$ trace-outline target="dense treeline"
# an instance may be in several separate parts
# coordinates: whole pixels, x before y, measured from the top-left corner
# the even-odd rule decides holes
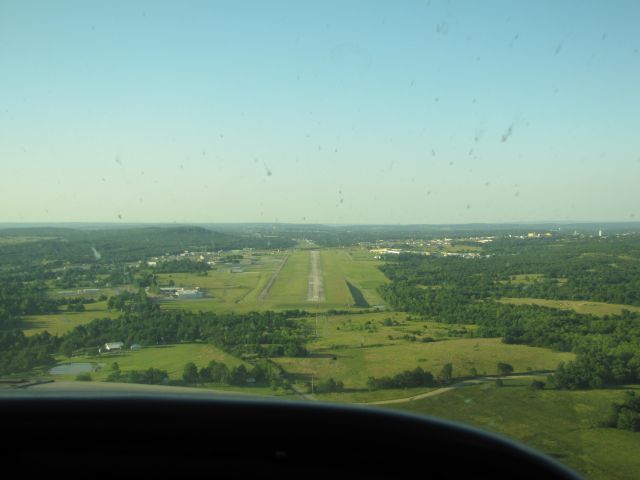
[[[557,388],[591,388],[640,381],[640,314],[624,311],[619,315],[600,317],[533,305],[511,305],[499,303],[496,299],[505,296],[527,296],[545,298],[587,299],[614,302],[638,303],[640,299],[640,260],[635,256],[638,252],[638,236],[599,242],[591,241],[552,247],[543,242],[518,255],[499,253],[505,250],[494,247],[495,255],[489,258],[473,259],[402,256],[396,261],[387,263],[382,269],[393,281],[380,288],[382,295],[393,307],[420,314],[424,318],[449,323],[469,323],[479,325],[475,334],[485,337],[502,337],[505,343],[522,344],[575,352],[576,360],[559,365],[553,382]],[[512,275],[528,275],[534,277],[521,279],[519,283],[512,281]],[[538,280],[542,274],[545,280]]]
[[[271,312],[217,315],[212,313],[198,313],[160,310],[157,305],[150,303],[136,303],[118,319],[99,319],[78,327],[64,335],[61,339],[60,352],[70,355],[75,351],[86,348],[97,348],[104,343],[122,341],[129,345],[135,343],[146,345],[169,344],[185,342],[207,342],[237,356],[255,355],[260,356],[305,356],[307,352],[304,346],[308,332],[303,323],[294,321],[291,317],[301,312],[289,312],[277,313]]]
[[[151,302],[142,290],[136,293],[124,293],[109,300],[110,307],[123,311],[118,319],[97,319],[87,324],[78,326],[60,337],[55,337],[46,333],[26,338],[19,329],[0,330],[0,375],[27,371],[37,366],[44,366],[53,363],[53,354],[60,353],[70,356],[75,352],[96,353],[101,345],[111,342],[121,341],[128,345],[136,343],[146,345],[169,344],[185,342],[203,342],[210,343],[232,354],[242,357],[303,356],[307,354],[305,343],[309,334],[308,329],[303,322],[293,321],[294,317],[304,316],[305,312],[295,310],[277,313],[271,312],[217,315],[212,313],[198,313],[160,310],[158,305]]]
[[[420,367],[417,367],[413,370],[407,370],[390,377],[389,376],[376,378],[377,377],[369,377],[367,381],[368,388],[373,389],[416,388],[414,387],[429,387],[437,385],[437,383],[432,373],[425,371]]]
[[[249,383],[258,385],[269,383],[276,385],[280,382],[282,375],[280,369],[276,368],[272,363],[258,360],[249,368],[242,364],[230,368],[223,362],[217,362],[213,360],[207,366],[199,369],[193,362],[189,362],[184,366],[182,379],[187,384],[200,384],[215,383],[239,386]]]
[[[17,240],[0,244],[0,264],[28,265],[45,261],[69,261],[77,263],[106,261],[111,262],[134,261],[142,258],[170,253],[179,253],[185,250],[225,250],[245,248],[288,248],[296,243],[289,238],[273,235],[267,237],[216,232],[202,227],[186,226],[182,227],[133,227],[94,229],[48,228],[21,228],[0,230],[1,236]],[[18,241],[22,238],[28,238],[28,241]]]
[[[58,309],[58,302],[47,297],[46,294],[46,288],[41,283],[30,283],[30,284],[4,279],[0,279],[0,329],[17,328],[20,326],[20,316],[50,313],[55,313]]]
[[[521,241],[507,243],[505,247],[489,246],[490,256],[476,259],[466,259],[458,257],[428,257],[413,255],[402,255],[395,261],[390,261],[381,268],[386,275],[396,283],[394,292],[389,292],[389,300],[395,303],[402,303],[394,297],[399,295],[412,298],[412,308],[417,311],[419,305],[430,303],[430,296],[448,294],[447,290],[455,289],[456,295],[471,298],[530,297],[571,300],[586,300],[635,305],[640,305],[640,235],[619,238],[578,242],[560,241],[553,242]],[[523,276],[531,275],[530,280],[512,281],[515,275]],[[518,253],[511,253],[511,243],[519,244]],[[437,289],[445,292],[433,292]]]
[[[204,274],[212,268],[205,262],[199,262],[187,259],[181,259],[177,260],[163,261],[154,267],[154,273],[191,273]]]
[[[622,429],[636,432],[640,432],[640,397],[637,396],[634,391],[628,391],[624,402],[612,404],[610,416],[604,423],[602,426]]]
[[[35,367],[46,366],[56,364],[53,355],[57,351],[59,344],[57,337],[53,337],[46,332],[35,336],[27,337],[18,329],[13,329],[9,330],[0,330],[0,375],[5,375],[14,373],[27,372]]]

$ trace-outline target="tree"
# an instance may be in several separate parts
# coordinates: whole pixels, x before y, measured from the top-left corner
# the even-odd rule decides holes
[[[537,380],[533,380],[530,385],[530,388],[534,390],[539,390],[544,388],[545,386],[545,382]]]
[[[453,367],[451,363],[446,363],[448,364],[443,365],[437,377],[440,382],[444,384],[450,383],[451,380],[453,376]]]
[[[187,383],[197,383],[199,379],[198,370],[196,366],[193,362],[189,362],[184,366],[183,375],[183,380]]]
[[[208,366],[206,367],[202,367],[199,371],[199,378],[201,382],[211,382],[212,380],[211,368]]]
[[[111,371],[107,377],[107,381],[116,381],[120,380],[121,376],[121,371],[118,363],[114,362],[111,366]]]
[[[502,376],[507,375],[513,373],[514,369],[512,365],[507,363],[502,362],[498,362],[497,365],[497,369],[498,375]]]
[[[92,377],[90,373],[78,373],[76,377],[76,381],[92,381]]]
[[[242,385],[246,383],[247,375],[247,370],[245,366],[241,364],[241,365],[237,366],[232,369],[230,374],[229,383],[233,385]]]

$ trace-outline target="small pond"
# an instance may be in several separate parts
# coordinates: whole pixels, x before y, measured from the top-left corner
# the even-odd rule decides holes
[[[75,374],[91,372],[94,370],[94,364],[88,363],[77,362],[75,363],[71,363],[61,364],[54,367],[50,369],[49,373],[53,375]]]

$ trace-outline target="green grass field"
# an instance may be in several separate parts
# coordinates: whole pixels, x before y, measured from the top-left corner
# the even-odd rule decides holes
[[[363,248],[352,248],[347,250],[340,250],[339,252],[347,254],[340,257],[345,278],[361,290],[365,298],[370,305],[383,305],[384,302],[376,290],[381,285],[389,281],[385,275],[377,268],[383,264],[383,261],[374,259],[372,254]]]
[[[465,423],[505,435],[535,448],[566,464],[592,480],[611,480],[636,479],[640,470],[640,456],[634,454],[640,447],[640,434],[614,429],[596,427],[605,418],[613,401],[621,401],[624,394],[622,390],[599,390],[585,391],[531,390],[526,386],[531,380],[505,380],[505,387],[499,388],[491,383],[461,388],[433,397],[388,407],[420,414],[431,415]]]
[[[308,380],[312,375],[320,381],[333,377],[337,380],[342,380],[347,388],[364,389],[369,376],[377,377],[391,375],[419,366],[436,374],[445,363],[453,363],[455,376],[468,376],[474,367],[478,374],[495,374],[498,361],[512,364],[516,372],[522,372],[555,369],[559,362],[574,359],[573,354],[556,352],[547,349],[502,343],[500,339],[470,338],[457,338],[463,328],[469,332],[473,332],[474,326],[446,325],[432,322],[410,321],[405,313],[380,312],[369,314],[334,316],[321,315],[305,319],[315,332],[317,324],[318,337],[307,345],[311,355],[303,358],[279,358],[273,359],[295,378]],[[426,343],[404,339],[409,334],[419,339],[429,337],[437,341]],[[387,318],[397,325],[386,326],[381,323]],[[350,401],[347,395],[343,401]]]
[[[46,331],[53,335],[61,335],[73,329],[78,325],[85,324],[97,318],[112,317],[116,317],[118,313],[107,311],[107,301],[90,304],[85,304],[85,312],[63,312],[55,314],[39,315],[25,317],[26,325],[24,332],[26,336],[32,335]]]
[[[159,298],[162,308],[171,309],[181,309],[198,311],[229,312],[244,312],[263,309],[257,298],[284,257],[284,253],[274,253],[257,256],[254,264],[241,266],[243,271],[239,273],[232,273],[229,266],[218,266],[215,270],[209,271],[207,277],[188,273],[159,274],[160,285],[165,285],[171,280],[179,287],[191,288],[200,287],[205,293],[205,297],[201,299],[190,299],[180,300]]]
[[[503,298],[498,301],[505,303],[519,305],[528,304],[568,310],[573,310],[579,313],[600,316],[619,314],[624,310],[628,310],[634,312],[640,312],[640,307],[628,305],[614,304],[600,302],[586,301],[552,300],[532,298]]]
[[[354,300],[346,284],[346,277],[347,265],[353,262],[346,251],[342,250],[321,250],[321,262],[324,281],[324,289],[326,297],[326,305],[338,309],[345,309],[354,306]]]
[[[68,358],[62,356],[57,358],[59,364],[75,362],[84,362],[91,363],[97,366],[103,364],[102,368],[92,373],[92,378],[99,381],[106,379],[110,372],[110,366],[116,361],[122,371],[135,370],[144,370],[150,368],[157,368],[167,371],[171,380],[181,380],[184,365],[189,362],[193,362],[199,367],[204,367],[212,360],[225,363],[229,368],[242,364],[251,367],[241,360],[211,345],[205,344],[178,344],[176,345],[148,346],[138,351],[124,351],[120,353],[103,354],[96,357],[84,356]],[[70,375],[56,375],[51,377],[60,380],[75,380],[75,374]]]
[[[309,302],[306,301],[308,288],[308,278],[310,266],[310,252],[302,249],[291,253],[286,264],[278,276],[269,293],[263,302],[257,301],[261,309],[285,309],[304,308],[309,306]]]

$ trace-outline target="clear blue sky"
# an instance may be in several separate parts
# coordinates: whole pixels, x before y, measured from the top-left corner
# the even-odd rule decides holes
[[[639,1],[265,1],[0,1],[0,221],[232,222],[257,221],[352,223],[443,223],[566,220],[637,220],[640,216],[640,11]]]

